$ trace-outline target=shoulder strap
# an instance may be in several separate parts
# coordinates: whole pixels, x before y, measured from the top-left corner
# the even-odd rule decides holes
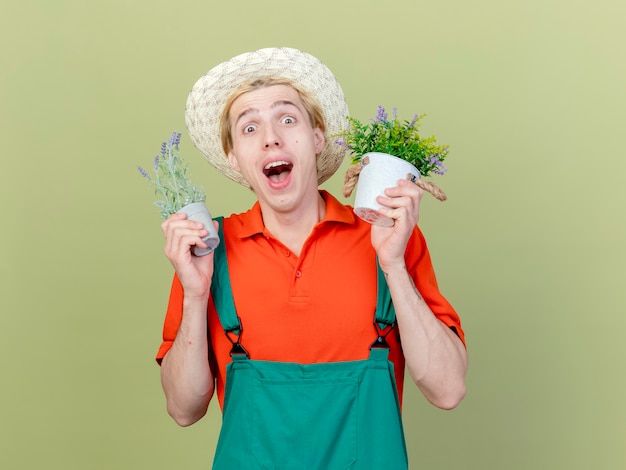
[[[238,335],[240,331],[240,323],[236,311],[233,298],[227,260],[225,241],[223,230],[223,217],[216,217],[219,224],[218,234],[220,241],[214,252],[214,270],[212,278],[211,293],[220,322],[225,332],[231,332]]]
[[[377,258],[377,298],[376,317],[376,321],[381,329],[381,330],[395,323],[395,310],[392,302],[391,295],[386,280],[385,275],[381,268]]]

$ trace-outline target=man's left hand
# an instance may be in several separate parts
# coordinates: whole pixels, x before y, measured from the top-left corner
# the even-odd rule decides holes
[[[399,180],[398,186],[385,189],[384,196],[377,196],[377,202],[383,206],[379,212],[384,215],[393,219],[395,223],[393,227],[372,226],[371,235],[372,244],[377,253],[382,268],[399,263],[404,263],[404,257],[408,241],[419,218],[420,204],[424,191],[409,180]]]

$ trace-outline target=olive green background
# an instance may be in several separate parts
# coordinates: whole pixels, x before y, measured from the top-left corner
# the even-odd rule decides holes
[[[373,118],[378,104],[398,107],[401,118],[424,112],[423,131],[450,145],[449,173],[435,180],[450,195],[446,203],[424,198],[420,223],[427,237],[442,289],[462,315],[470,352],[467,398],[455,411],[445,412],[429,406],[412,385],[406,389],[404,415],[412,469],[626,469],[626,391],[624,298],[626,222],[623,193],[626,56],[625,4],[618,0],[409,1],[167,1],[1,0],[0,128],[2,133],[0,263],[0,467],[10,469],[208,469],[221,419],[215,402],[204,420],[189,428],[179,428],[166,414],[155,360],[171,275],[151,191],[135,169],[137,164],[148,165],[172,130],[184,130],[183,108],[189,88],[208,68],[241,52],[274,45],[296,46],[318,56],[337,74],[356,118]],[[181,147],[194,175],[207,188],[209,206],[215,215],[243,211],[253,202],[251,193],[220,176],[201,160],[185,133]],[[324,186],[338,194],[346,165]]]

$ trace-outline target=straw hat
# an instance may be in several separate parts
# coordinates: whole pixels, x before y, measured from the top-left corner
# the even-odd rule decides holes
[[[221,143],[220,124],[226,101],[241,85],[258,78],[284,78],[311,95],[320,104],[324,119],[326,143],[317,160],[318,185],[327,180],[339,167],[345,155],[345,148],[335,143],[333,136],[342,132],[347,126],[348,109],[344,94],[334,75],[320,60],[305,52],[289,48],[267,48],[239,55],[213,68],[196,82],[188,96],[185,113],[186,124],[192,141],[196,147],[217,170],[236,182],[245,186],[249,186],[241,174],[231,168]]]

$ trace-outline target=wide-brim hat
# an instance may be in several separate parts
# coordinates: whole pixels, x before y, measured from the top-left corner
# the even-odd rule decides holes
[[[325,125],[325,145],[317,159],[318,184],[322,183],[335,173],[341,164],[346,152],[345,147],[336,143],[334,137],[347,129],[348,108],[343,91],[333,73],[320,60],[309,54],[299,50],[290,48],[266,48],[252,52],[244,53],[218,65],[210,70],[195,83],[187,99],[185,118],[190,137],[193,143],[211,165],[227,177],[244,186],[249,186],[241,173],[231,168],[222,145],[220,123],[227,101],[238,88],[254,79],[265,78],[281,78],[289,80],[297,87],[308,93],[321,107]]]

